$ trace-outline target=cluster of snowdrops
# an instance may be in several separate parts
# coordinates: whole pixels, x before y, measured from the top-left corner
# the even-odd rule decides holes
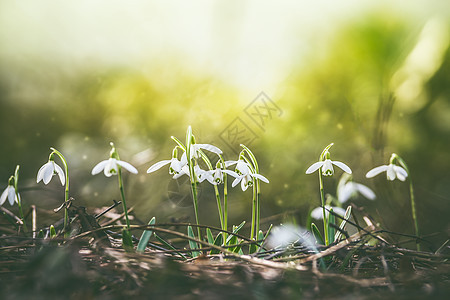
[[[149,167],[147,173],[155,172],[165,166],[169,165],[169,174],[175,179],[185,175],[190,178],[197,236],[189,225],[187,234],[191,239],[189,243],[192,249],[200,247],[196,241],[204,241],[199,223],[197,193],[198,184],[206,181],[213,185],[222,232],[221,230],[215,238],[207,227],[206,238],[208,243],[219,246],[229,246],[237,245],[231,250],[242,254],[242,248],[237,246],[240,243],[236,233],[244,226],[245,221],[238,226],[233,226],[228,232],[228,178],[232,179],[232,188],[240,184],[242,191],[252,188],[252,206],[250,235],[249,240],[259,242],[259,247],[249,247],[249,253],[261,249],[261,243],[268,237],[271,227],[263,233],[260,227],[260,204],[261,182],[269,183],[268,179],[260,173],[259,166],[255,156],[247,146],[241,144],[242,150],[236,160],[225,161],[219,148],[213,145],[197,143],[189,125],[186,135],[185,144],[175,137],[171,137],[175,143],[171,158],[156,163]],[[351,206],[343,209],[342,204],[358,193],[371,200],[375,199],[375,193],[369,188],[361,184],[352,181],[352,170],[343,162],[331,160],[330,149],[333,144],[329,144],[321,153],[318,161],[314,163],[306,170],[306,174],[311,174],[318,171],[321,205],[310,212],[313,218],[323,220],[323,232],[319,230],[315,224],[311,224],[311,229],[316,243],[328,245],[341,239],[340,231],[335,231],[335,227],[343,228],[350,216]],[[123,244],[129,248],[133,247],[130,231],[130,224],[122,177],[122,168],[136,175],[139,171],[129,163],[121,160],[115,146],[111,143],[110,157],[94,166],[91,173],[95,175],[103,171],[104,175],[110,177],[117,174],[122,201],[124,215],[126,224],[122,230]],[[37,174],[37,182],[43,181],[47,185],[56,174],[65,190],[65,198],[61,207],[64,208],[64,225],[59,233],[68,236],[71,221],[69,217],[66,204],[69,200],[69,178],[67,161],[61,152],[51,147],[50,159],[39,170]],[[391,181],[398,179],[404,182],[408,177],[409,170],[403,159],[396,154],[392,154],[388,165],[379,166],[371,170],[366,175],[367,179],[386,171],[387,179]],[[14,174],[9,178],[8,185],[0,197],[0,206],[8,200],[11,205],[18,204],[20,221],[24,232],[28,232],[22,208],[22,200],[18,190],[19,166],[17,166]],[[338,185],[337,198],[329,197],[325,198],[323,181],[322,176],[332,176],[334,172],[333,165],[343,170],[344,173]],[[417,222],[412,184],[410,179],[410,194],[413,217],[417,236],[419,236],[419,230]],[[138,249],[145,249],[152,232],[146,229],[141,237]],[[217,158],[214,162],[206,155],[205,151],[213,154]],[[63,169],[55,161],[55,156],[61,160]],[[155,218],[151,218],[149,225],[155,224]]]

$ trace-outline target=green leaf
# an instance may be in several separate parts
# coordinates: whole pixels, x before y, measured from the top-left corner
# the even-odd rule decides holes
[[[207,239],[209,244],[214,244],[214,239],[211,231],[210,228],[206,228],[207,235]]]
[[[149,230],[144,230],[144,231],[141,236],[136,250],[137,252],[142,253],[144,252],[146,247],[148,244],[149,240],[151,237],[153,233],[153,231]],[[148,225],[154,225],[156,221],[156,218],[154,217],[149,221]]]
[[[260,242],[260,244],[261,245],[258,250],[259,253],[262,249],[263,251],[263,247],[262,247],[264,243],[269,235],[273,226],[271,223],[265,235],[262,235],[263,232],[260,229],[260,234],[258,236],[258,240],[264,239],[262,240],[264,241]],[[260,237],[263,236],[263,238]]]
[[[132,252],[133,250],[133,246],[132,237],[130,231],[125,228],[122,231],[122,247],[128,252]]]
[[[219,232],[215,239],[213,244],[216,246],[222,246],[223,241],[223,237],[222,233]],[[213,249],[212,251],[211,249],[211,254],[218,254],[221,252],[217,249]]]
[[[239,225],[237,226],[233,225],[233,228],[232,233],[234,233],[234,234],[238,233],[241,228],[245,225],[245,221],[244,221]],[[230,242],[232,238],[232,237],[236,237],[233,235],[229,235],[231,236],[228,236],[226,243],[226,245],[231,245]]]
[[[335,215],[332,213],[334,212],[332,208],[330,208],[330,210],[329,215],[327,220],[328,222],[328,227],[327,225],[328,231],[328,235],[330,238],[335,236],[335,231],[336,231],[334,226],[336,221]]]
[[[187,259],[185,255],[184,255],[180,252],[174,247],[169,243],[162,238],[158,235],[155,232],[154,234],[155,238],[164,245],[168,248],[172,250],[173,250],[184,259],[186,260]]]
[[[325,245],[324,240],[319,230],[315,224],[316,223],[311,223],[311,227],[312,233],[315,239],[317,244]]]
[[[39,239],[43,239],[44,237],[44,231],[41,229],[38,234],[37,237]]]
[[[344,231],[346,225],[351,215],[351,206],[348,206],[344,215],[344,218],[339,227],[340,230],[336,232],[334,239],[335,242],[337,242],[341,239],[342,233],[342,231]]]
[[[189,245],[191,249],[198,249],[198,246],[197,242],[193,241],[194,240],[189,239]],[[187,228],[188,236],[192,238],[196,238],[195,237],[193,230],[191,226],[188,226]],[[199,256],[200,254],[200,252],[196,251],[192,251],[192,256],[195,257]]]

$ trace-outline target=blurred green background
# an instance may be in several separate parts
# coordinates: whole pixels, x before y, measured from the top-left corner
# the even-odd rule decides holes
[[[219,1],[197,1],[190,4],[179,1],[152,2],[144,1],[78,1],[73,3],[0,1],[0,178],[5,186],[16,165],[21,164],[20,189],[25,207],[31,204],[47,209],[57,207],[63,199],[63,190],[56,180],[45,186],[34,181],[37,171],[48,159],[49,147],[53,146],[64,153],[69,163],[72,195],[78,203],[91,209],[110,204],[112,199],[120,199],[116,179],[89,175],[93,165],[109,156],[109,141],[114,141],[122,158],[139,168],[139,175],[126,175],[126,189],[129,205],[134,206],[139,217],[146,221],[155,215],[159,221],[193,220],[193,212],[187,186],[173,181],[165,169],[146,175],[146,169],[156,161],[169,159],[174,145],[171,135],[183,138],[188,125],[192,125],[198,142],[214,144],[224,150],[226,159],[236,159],[235,148],[227,146],[220,134],[238,118],[258,137],[249,145],[257,156],[262,174],[269,178],[270,184],[262,184],[262,217],[289,214],[273,218],[271,222],[294,221],[304,225],[308,211],[319,204],[317,176],[305,175],[306,168],[315,161],[324,147],[333,141],[332,159],[345,162],[353,169],[354,180],[372,187],[379,197],[373,202],[360,198],[354,201],[387,230],[413,234],[407,183],[387,182],[383,174],[370,181],[363,176],[372,167],[387,163],[391,153],[396,152],[408,163],[415,186],[419,222],[427,239],[437,244],[447,238],[449,230],[450,196],[450,64],[450,4],[446,1],[322,1],[313,2],[293,1],[274,3]],[[261,129],[244,110],[263,91],[279,108],[282,114],[272,114]],[[251,218],[251,192],[234,188],[230,193],[230,219],[235,224]],[[205,183],[201,185],[200,223],[219,225],[213,189]],[[326,193],[334,194],[341,170],[325,181]]]

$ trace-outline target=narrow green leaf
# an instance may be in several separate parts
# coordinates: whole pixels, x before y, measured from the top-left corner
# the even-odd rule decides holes
[[[44,231],[41,229],[37,235],[38,240],[39,239],[43,239],[44,237]]]
[[[335,236],[335,231],[336,231],[334,226],[332,226],[336,224],[335,223],[336,219],[333,213],[334,212],[332,208],[330,208],[330,212],[328,218],[328,235],[330,238]]]
[[[211,231],[210,228],[208,228],[206,229],[207,235],[207,239],[209,244],[214,244],[214,239]]]
[[[198,246],[197,242],[193,241],[194,240],[189,239],[189,245],[191,249],[198,249]],[[195,236],[193,230],[191,226],[189,226],[187,227],[188,235],[189,237],[194,238],[195,238]],[[192,251],[192,256],[195,257],[199,256],[200,254],[200,252],[196,251]]]
[[[261,239],[264,241],[259,242],[261,246],[259,247],[258,251],[259,253],[262,249],[263,251],[263,245],[270,233],[273,226],[271,223],[265,235],[262,235],[262,231],[260,231],[260,232],[263,237],[262,239],[259,234],[258,236],[258,240],[262,240]]]
[[[174,247],[169,243],[162,238],[158,235],[155,232],[154,234],[155,238],[164,245],[168,248],[172,250],[173,250],[184,259],[186,260],[187,259],[185,255],[184,255],[180,252]]]
[[[122,231],[122,247],[128,252],[132,252],[133,250],[133,245],[131,233],[125,228]]]
[[[223,236],[221,232],[219,232],[215,239],[213,244],[216,246],[222,246],[223,242]],[[217,249],[213,249],[212,251],[211,249],[211,254],[218,254],[221,252]]]
[[[144,252],[147,245],[153,233],[153,231],[149,230],[144,230],[144,231],[141,236],[136,250],[137,252],[142,253]],[[148,225],[154,225],[156,221],[156,218],[154,217],[149,221]]]
[[[325,245],[324,240],[319,230],[315,224],[316,223],[311,223],[311,227],[312,233],[315,239],[317,244]]]
[[[233,229],[232,232],[236,234],[237,233],[238,233],[241,228],[245,225],[245,221],[244,221],[239,225],[237,226],[233,225]],[[234,235],[231,235],[227,238],[226,245],[230,245],[230,241]]]
[[[347,222],[351,216],[351,210],[352,210],[351,206],[348,206],[344,215],[344,218],[339,227],[340,230],[336,232],[334,239],[335,242],[337,242],[341,239],[342,233],[345,229]]]

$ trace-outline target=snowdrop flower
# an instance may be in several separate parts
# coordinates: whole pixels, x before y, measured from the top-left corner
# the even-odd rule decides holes
[[[397,178],[402,181],[405,181],[408,176],[408,175],[407,171],[403,168],[394,164],[392,162],[388,165],[383,165],[375,168],[369,171],[366,175],[367,178],[371,178],[385,171],[386,171],[387,179],[391,181],[395,180]]]
[[[327,220],[329,215],[329,210],[332,209],[335,214],[342,216],[344,216],[346,211],[342,208],[338,207],[332,207],[328,205],[325,206],[325,212]],[[323,208],[321,207],[317,207],[311,211],[311,217],[315,219],[319,220],[323,219]]]
[[[103,171],[106,177],[111,177],[112,175],[116,175],[118,174],[119,166],[122,167],[130,172],[134,174],[138,174],[138,170],[133,166],[127,162],[123,161],[119,159],[113,143],[110,143],[112,148],[110,155],[110,157],[108,160],[104,160],[97,164],[92,170],[91,175],[95,175]]]
[[[349,174],[353,174],[351,170],[347,165],[343,163],[338,161],[334,161],[330,160],[330,154],[327,149],[326,152],[321,157],[321,159],[324,155],[326,157],[324,161],[320,161],[313,164],[306,170],[306,174],[310,174],[314,172],[320,168],[322,169],[322,174],[325,176],[332,176],[334,173],[333,165],[334,165],[340,168],[345,172]]]
[[[0,197],[0,206],[2,206],[8,198],[8,200],[11,206],[16,202],[20,201],[20,198],[19,201],[16,197],[16,195],[14,185],[14,178],[12,175],[9,180],[7,188],[4,190]]]
[[[41,180],[45,183],[43,184],[48,184],[54,175],[58,175],[61,183],[64,187],[65,183],[65,177],[63,169],[58,165],[54,162],[53,152],[50,156],[49,161],[40,168],[37,175],[37,182],[38,184]]]
[[[187,161],[185,153],[184,152],[180,160],[178,160],[177,155],[177,147],[175,147],[173,151],[172,159],[168,160],[164,160],[156,163],[151,166],[147,171],[147,173],[152,173],[169,164],[169,174],[173,175],[174,179],[175,179],[185,174],[186,174],[185,171],[189,172],[188,168],[186,169],[187,166]]]
[[[221,168],[217,166],[215,170],[205,171],[208,173],[206,178],[211,184],[216,185],[220,184],[224,182],[224,173],[232,176],[236,178],[240,177],[239,176],[236,172],[229,170],[225,169],[221,169]]]
[[[260,180],[266,183],[269,183],[269,180],[267,178],[260,174],[254,173],[250,168],[248,164],[243,160],[239,160],[237,161],[228,161],[225,163],[227,167],[228,166],[235,164],[236,164],[236,172],[238,175],[232,184],[232,187],[235,187],[240,181],[241,183],[241,190],[246,191],[248,187],[252,185],[253,183],[253,179],[255,178]]]
[[[339,202],[343,203],[350,199],[350,198],[354,197],[359,193],[365,197],[370,200],[374,200],[376,197],[375,193],[371,189],[366,186],[362,184],[351,181],[351,176],[345,173],[344,173],[341,178],[338,185],[337,190],[337,195]]]

